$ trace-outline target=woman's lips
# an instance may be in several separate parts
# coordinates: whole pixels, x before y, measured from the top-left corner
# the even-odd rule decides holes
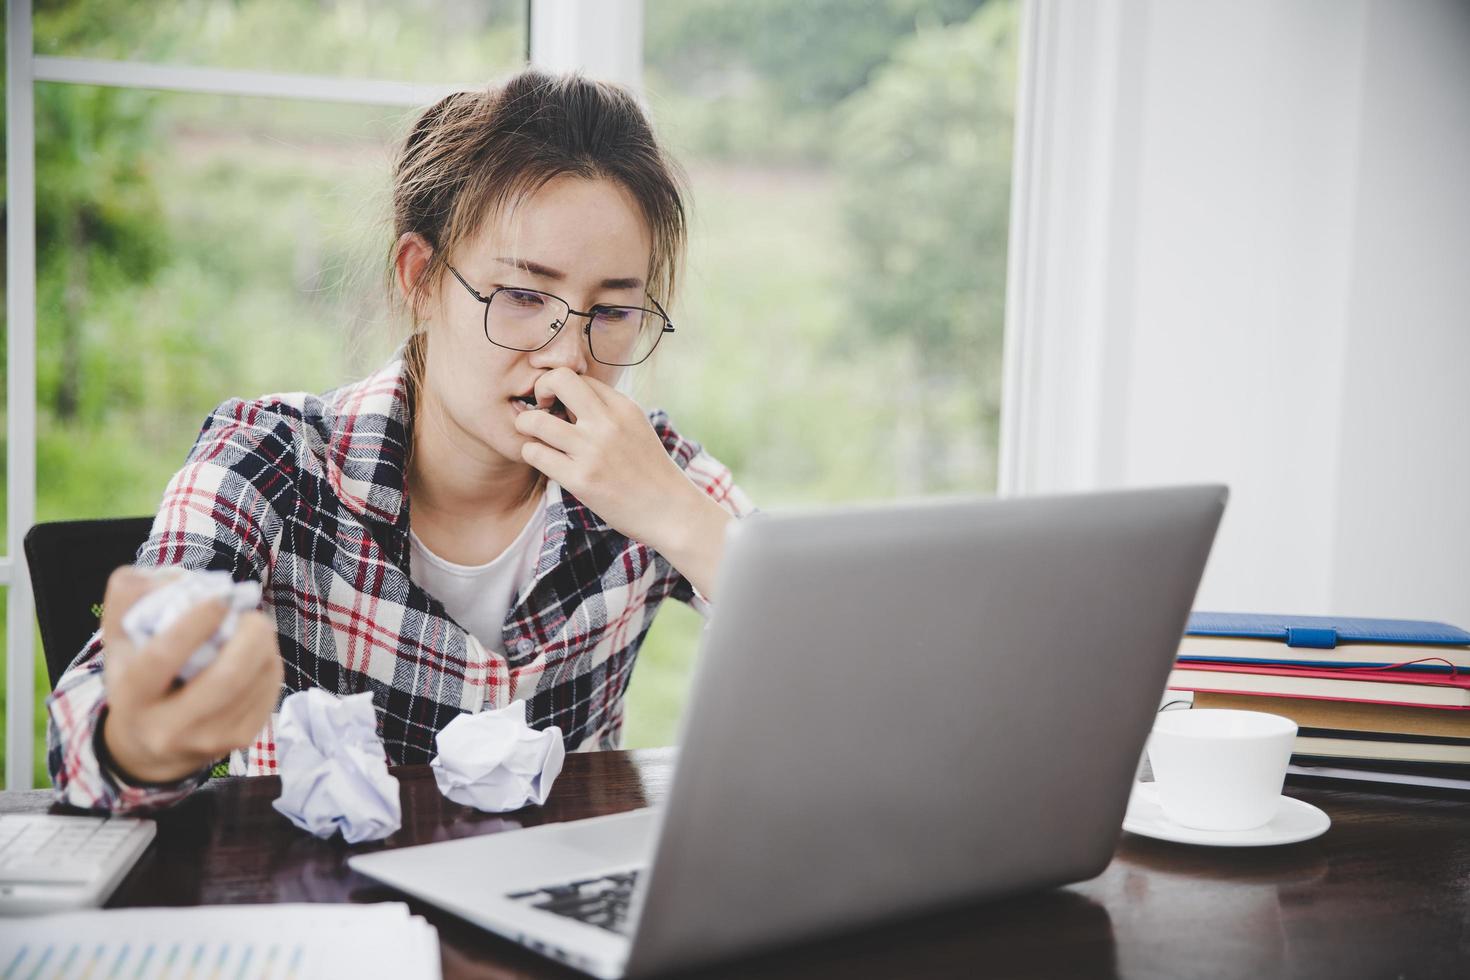
[[[538,410],[549,411],[555,416],[564,420],[568,420],[569,416],[564,404],[556,399],[548,409],[539,409],[519,396],[514,396],[509,399],[513,407],[513,414],[518,415],[526,411]]]

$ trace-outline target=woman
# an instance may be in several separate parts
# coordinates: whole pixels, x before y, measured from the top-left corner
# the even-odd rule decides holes
[[[171,481],[137,565],[222,570],[263,583],[263,610],[246,617],[214,663],[181,687],[172,683],[179,666],[223,618],[223,605],[202,604],[144,648],[134,648],[120,628],[121,616],[159,577],[121,568],[108,583],[102,627],[62,678],[50,702],[49,766],[59,800],[119,812],[175,803],[205,780],[211,764],[227,754],[232,775],[276,772],[271,716],[284,694],[317,685],[340,695],[371,690],[387,755],[393,763],[427,762],[437,734],[453,717],[526,699],[532,726],[559,725],[568,749],[614,747],[621,731],[623,695],[642,639],[662,599],[672,596],[701,608],[712,595],[726,523],[751,509],[724,466],[675,431],[662,412],[646,413],[615,386],[671,330],[663,311],[675,287],[685,235],[684,210],[673,171],[633,99],[614,86],[527,70],[496,89],[451,95],[423,113],[405,142],[395,173],[393,279],[412,316],[413,331],[393,361],[375,375],[319,397],[300,393],[227,401],[210,414],[182,470]]]

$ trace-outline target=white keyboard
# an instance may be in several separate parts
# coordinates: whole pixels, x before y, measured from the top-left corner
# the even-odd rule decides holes
[[[102,904],[146,849],[155,834],[155,823],[149,820],[40,814],[0,814],[0,914],[27,914]]]

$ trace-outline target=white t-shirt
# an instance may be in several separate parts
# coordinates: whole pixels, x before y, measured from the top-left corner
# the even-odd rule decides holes
[[[505,618],[523,586],[533,578],[545,529],[548,498],[552,488],[549,483],[535,513],[506,550],[486,564],[471,567],[452,563],[430,552],[410,528],[411,579],[442,603],[451,618],[479,640],[484,647],[504,655],[502,632]]]

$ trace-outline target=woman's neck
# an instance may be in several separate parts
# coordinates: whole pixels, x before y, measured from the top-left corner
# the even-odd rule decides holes
[[[437,410],[432,399],[420,395],[413,410],[410,458],[407,479],[415,525],[428,521],[442,527],[472,528],[526,517],[545,484],[545,477],[526,463],[500,456],[458,428]]]

